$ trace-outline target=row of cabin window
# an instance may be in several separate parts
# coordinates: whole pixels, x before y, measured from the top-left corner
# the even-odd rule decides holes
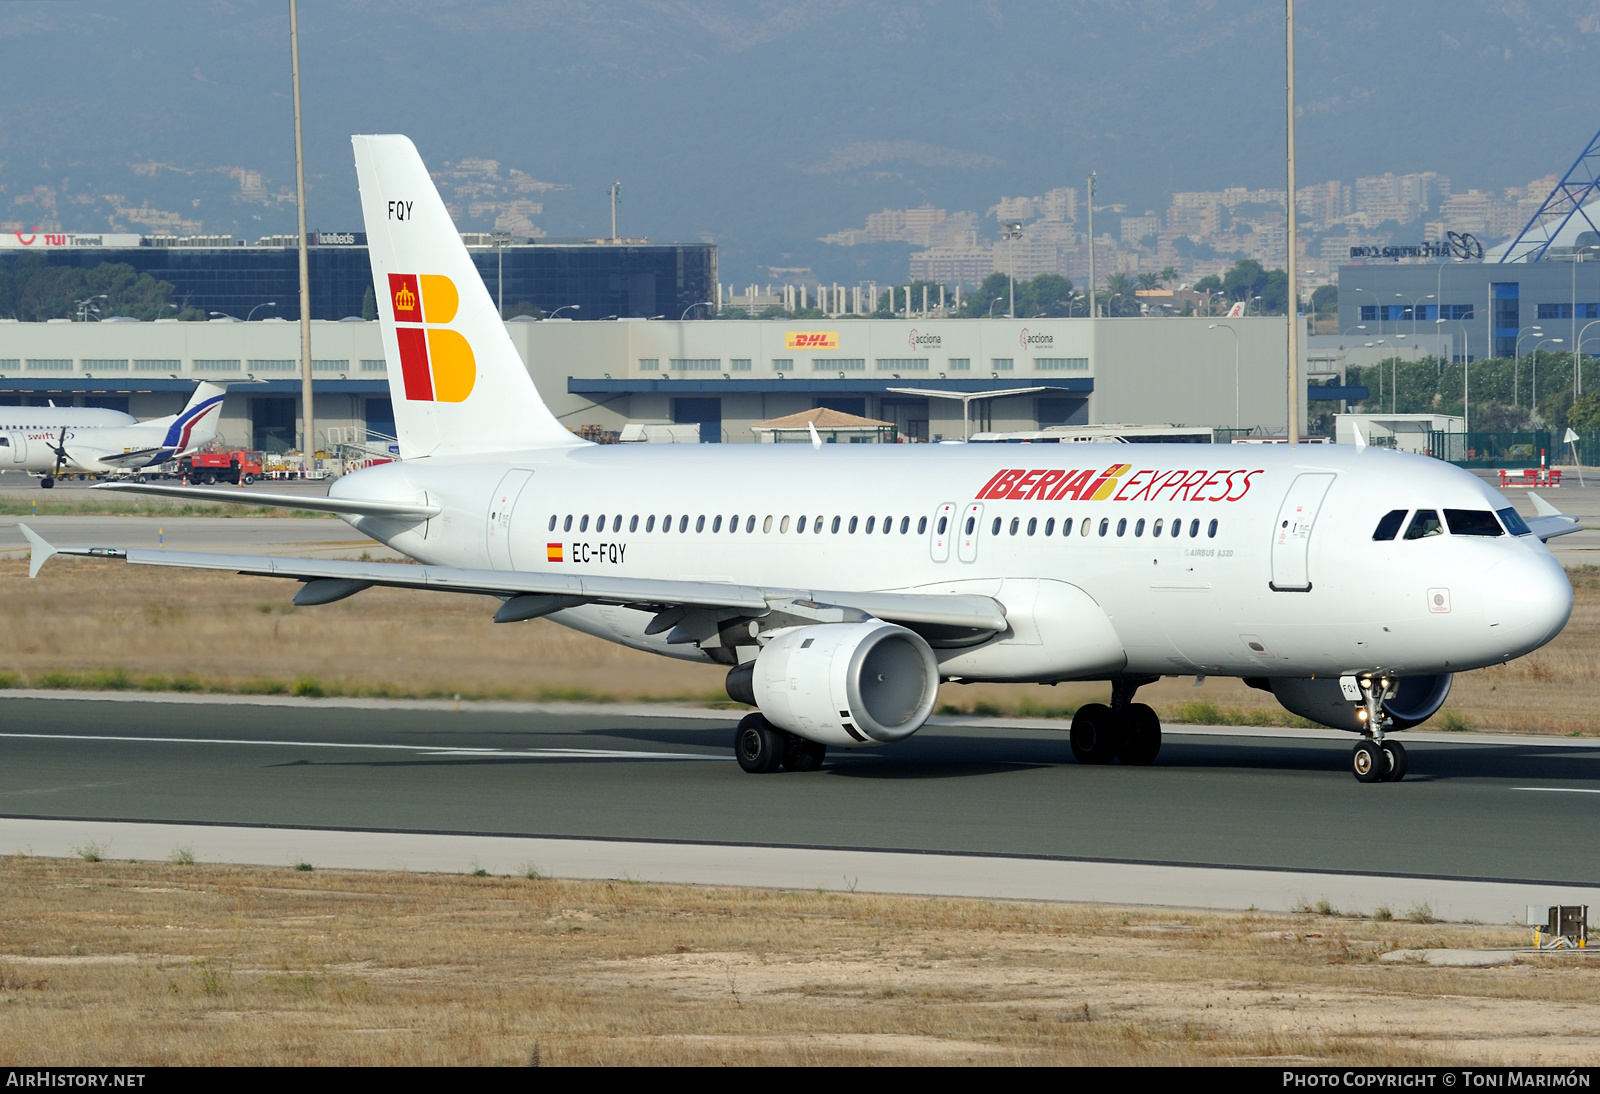
[[[1152,538],[1162,537],[1166,525],[1165,518],[1156,518],[1149,527]],[[1144,536],[1147,526],[1146,518],[1138,518],[1132,522],[1133,535],[1137,538]],[[1170,538],[1177,538],[1183,534],[1185,520],[1177,518],[1170,523]],[[1079,522],[1079,535],[1087,537],[1094,531],[1095,525],[1092,517]],[[1130,529],[1129,518],[1118,518],[1115,527],[1115,536],[1124,537]],[[1188,534],[1190,538],[1199,538],[1202,521],[1193,518],[1189,523]],[[1061,520],[1061,536],[1071,536],[1075,520],[1069,517]],[[1110,518],[1102,517],[1098,525],[1098,536],[1107,536],[1112,527]],[[1047,517],[1043,525],[1043,535],[1048,536],[1055,534],[1056,519]],[[1023,527],[1020,517],[1012,517],[1009,526],[1009,535],[1016,536]],[[1029,518],[1026,523],[1026,535],[1033,536],[1039,529],[1039,518]],[[994,517],[991,528],[991,535],[998,536],[1002,530],[1003,518]],[[1220,524],[1212,518],[1207,527],[1207,538],[1215,538]],[[968,517],[964,534],[971,535],[975,525],[975,518]]]
[[[823,532],[826,521],[825,516],[818,516],[813,520],[806,515],[794,520],[796,533],[806,533],[810,528],[816,535]],[[789,515],[778,518],[769,515],[762,520],[762,532],[771,533],[776,522],[779,533],[788,533],[792,524]],[[567,515],[561,522],[562,531],[572,532],[576,518],[578,533],[588,532],[591,517]],[[895,517],[887,516],[882,519],[881,532],[888,535],[895,530]],[[673,531],[674,516],[669,514],[660,518],[661,532],[666,533]],[[740,515],[734,515],[726,519],[728,533],[737,533],[740,529]],[[712,533],[721,533],[725,524],[721,514],[710,517]],[[606,531],[607,516],[602,514],[594,517],[594,528],[597,533]],[[689,531],[690,516],[681,514],[677,517],[679,534]],[[750,515],[744,518],[744,532],[748,534],[755,532],[757,517]],[[644,518],[644,532],[649,533],[656,531],[657,517],[651,515]],[[865,521],[865,533],[872,534],[879,526],[877,517],[869,516]],[[641,518],[636,514],[628,519],[628,532],[639,532]],[[695,518],[694,532],[705,532],[708,517],[702,515]],[[612,532],[621,532],[623,517],[619,514],[610,518]],[[908,534],[911,524],[909,516],[899,519],[899,534]],[[849,517],[847,531],[854,535],[860,525],[858,517]],[[918,535],[925,534],[929,518],[918,518],[916,527]],[[840,532],[844,517],[834,516],[831,527],[834,533]],[[548,530],[555,531],[559,517],[551,515]]]
[[[1531,529],[1514,509],[1509,507],[1494,513],[1478,510],[1443,509],[1444,520],[1440,521],[1440,510],[1424,509],[1417,510],[1404,534],[1404,540],[1416,540],[1445,534],[1446,523],[1452,535],[1498,537],[1508,531],[1513,535],[1531,534]],[[1398,509],[1388,512],[1379,522],[1372,537],[1374,541],[1391,541],[1395,539],[1410,510]]]
[[[796,533],[804,534],[809,528],[815,534],[823,533],[826,518],[801,516],[795,520]],[[875,515],[865,518],[864,534],[873,534],[879,526],[884,535],[895,531],[895,517],[885,516],[880,526]],[[831,522],[831,532],[837,535],[843,527],[850,535],[858,531],[860,518],[834,516]],[[590,517],[586,514],[575,517],[569,513],[561,523],[563,532],[573,531],[576,518],[578,533],[587,533],[590,527]],[[1149,528],[1152,538],[1163,536],[1166,525],[1164,518],[1156,518]],[[1178,538],[1183,534],[1184,520],[1178,517],[1170,523],[1170,538]],[[1136,538],[1143,537],[1148,526],[1145,518],[1137,518],[1131,527]],[[1084,519],[1078,524],[1080,536],[1089,536],[1095,527],[1092,519]],[[1129,518],[1119,518],[1116,524],[1116,535],[1123,538],[1129,530]],[[608,517],[602,513],[593,519],[596,533],[605,533]],[[1068,517],[1061,520],[1061,536],[1072,535],[1075,519]],[[1188,537],[1199,538],[1202,521],[1193,519],[1189,522]],[[1039,530],[1039,518],[1028,518],[1025,534],[1033,537]],[[1046,518],[1043,527],[1044,536],[1055,535],[1057,520]],[[723,530],[724,517],[717,515],[711,518],[711,531],[718,534]],[[729,533],[739,532],[740,516],[734,515],[726,519]],[[904,516],[899,519],[898,533],[905,535],[910,531],[911,517]],[[623,517],[617,513],[610,518],[610,531],[621,532]],[[1100,518],[1099,536],[1107,536],[1111,529],[1110,518]],[[778,518],[778,532],[785,534],[790,530],[791,517]],[[990,535],[999,536],[1003,526],[1003,517],[994,517]],[[1010,520],[1010,534],[1016,536],[1023,527],[1020,516]],[[650,515],[645,518],[644,531],[650,533],[656,530],[657,517]],[[661,518],[662,533],[671,532],[674,518],[670,514]],[[679,533],[688,532],[690,516],[682,515],[677,518]],[[745,519],[744,532],[754,533],[757,518],[750,514]],[[927,533],[928,517],[917,519],[916,530],[919,536]],[[775,518],[769,515],[762,521],[762,532],[772,533]],[[695,518],[695,532],[705,532],[707,518],[702,515]],[[1207,527],[1207,538],[1214,538],[1218,531],[1218,520],[1212,519]],[[628,520],[628,532],[639,531],[640,517],[635,515]],[[970,536],[976,528],[976,517],[968,517],[965,532]],[[942,536],[948,528],[948,518],[940,517],[937,530]],[[555,532],[559,518],[552,514],[547,530]]]

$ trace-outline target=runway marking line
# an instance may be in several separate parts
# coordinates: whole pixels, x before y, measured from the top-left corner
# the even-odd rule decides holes
[[[1516,791],[1573,793],[1592,794],[1600,794],[1600,789],[1555,787],[1512,787],[1511,790]]]
[[[446,745],[414,745],[326,742],[218,739],[31,733],[0,733],[0,738],[155,743],[235,745],[300,748],[333,748],[407,751],[427,756],[539,757],[550,758],[721,760],[733,758],[725,755],[658,752],[652,751],[561,748],[506,750],[484,747],[454,747]]]

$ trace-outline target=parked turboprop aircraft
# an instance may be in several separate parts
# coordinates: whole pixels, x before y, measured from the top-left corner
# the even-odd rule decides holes
[[[0,407],[0,469],[42,473],[41,486],[49,489],[63,471],[101,473],[119,468],[137,468],[169,461],[214,439],[226,387],[202,381],[181,413],[143,422],[119,411],[88,408]]]
[[[344,476],[325,499],[252,494],[252,502],[330,510],[423,566],[86,547],[58,549],[145,564],[229,570],[302,580],[296,604],[325,604],[379,585],[495,596],[499,623],[547,616],[563,625],[656,654],[727,665],[729,694],[760,709],[738,725],[734,752],[745,771],[814,770],[828,748],[888,744],[913,734],[930,716],[940,681],[1111,681],[1112,703],[1084,705],[1072,721],[1071,749],[1083,763],[1151,763],[1161,746],[1159,719],[1134,693],[1163,675],[1240,676],[1305,717],[1358,734],[1351,769],[1360,781],[1399,780],[1406,772],[1406,752],[1389,734],[1422,723],[1444,703],[1454,672],[1505,662],[1548,643],[1568,621],[1573,590],[1541,539],[1577,529],[1572,519],[1550,514],[1525,523],[1503,497],[1467,472],[1422,456],[1338,446],[739,446],[593,446],[574,437],[543,405],[414,147],[404,136],[353,138],[385,347],[403,461]],[[131,483],[100,488],[234,500],[236,492]],[[34,573],[57,550],[31,532]]]

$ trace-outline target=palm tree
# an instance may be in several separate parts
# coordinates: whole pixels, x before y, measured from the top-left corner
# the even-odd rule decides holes
[[[1178,274],[1175,267],[1169,265],[1163,268],[1159,275],[1159,279],[1162,284],[1166,284],[1178,280]]]
[[[1146,291],[1156,290],[1160,283],[1158,276],[1154,273],[1147,272],[1139,274],[1136,280],[1138,289]]]
[[[1139,312],[1134,281],[1125,274],[1112,274],[1105,282],[1104,295],[1106,313],[1114,317],[1137,316]]]

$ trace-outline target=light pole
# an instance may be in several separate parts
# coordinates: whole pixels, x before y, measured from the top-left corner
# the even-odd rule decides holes
[[[559,307],[552,312],[547,318],[552,320],[558,316],[560,311],[569,309],[578,310],[582,307],[578,304],[571,304]]]
[[[1240,360],[1239,339],[1236,329],[1230,325],[1213,323],[1208,325],[1208,329],[1226,329],[1232,334],[1235,344],[1235,391],[1236,397],[1235,430],[1241,428],[1240,396]]]
[[[1584,334],[1590,327],[1600,323],[1600,319],[1588,323],[1581,329],[1575,339],[1575,368],[1576,372],[1575,383],[1575,398],[1582,396],[1581,365],[1581,346]]]
[[[1376,365],[1377,374],[1379,381],[1378,406],[1379,411],[1381,412],[1382,380],[1382,364],[1380,359]],[[1364,343],[1364,348],[1374,348],[1383,346],[1387,344],[1385,340],[1380,339],[1375,342]]]
[[[1009,318],[1016,319],[1015,304],[1015,242],[1022,238],[1022,220],[1010,220],[1003,223],[1002,238],[1008,241],[1008,246],[1010,269],[1008,277],[1010,294],[1008,313]]]
[[[1520,368],[1520,340],[1529,334],[1538,337],[1543,335],[1542,327],[1538,326],[1520,328],[1514,346],[1514,379],[1513,406],[1520,406],[1520,390],[1519,386]]]
[[[1345,336],[1356,330],[1365,332],[1366,328],[1364,324],[1361,324],[1347,329],[1341,332],[1341,337]]]
[[[1395,348],[1396,352],[1391,359],[1391,413],[1397,413],[1398,367],[1399,355],[1398,350],[1405,347],[1399,346],[1399,341],[1409,337],[1405,335],[1397,335]]]
[[[1357,287],[1353,287],[1352,292],[1363,292],[1373,296],[1376,304],[1375,310],[1378,329],[1376,333],[1380,336],[1382,335],[1383,311],[1384,306],[1374,291]]]
[[[90,313],[98,313],[99,307],[94,301],[109,299],[108,294],[97,294],[74,302],[79,322],[88,322]]]
[[[504,322],[503,281],[503,247],[509,243],[511,238],[509,233],[497,231],[492,234],[492,240],[497,252],[497,307],[500,319]]]
[[[1395,297],[1403,300],[1410,299],[1412,306],[1412,320],[1413,324],[1412,335],[1415,336],[1416,332],[1416,312],[1419,305],[1419,301],[1423,299],[1437,299],[1436,294],[1429,294],[1425,296],[1413,298],[1408,298],[1401,294],[1396,292]]]
[[[1537,341],[1531,360],[1531,388],[1530,409],[1537,415],[1537,355],[1540,346],[1547,343],[1554,344],[1562,344],[1565,339],[1557,338],[1550,338]]]
[[[998,298],[995,298],[991,303],[989,311],[988,318],[992,319],[994,307],[998,304]]]
[[[1094,209],[1096,174],[1092,171],[1086,182],[1087,196],[1087,216],[1089,255],[1088,318],[1096,318],[1097,307],[1096,298],[1096,253],[1094,230]]]
[[[707,301],[692,304],[684,310],[680,317],[680,322],[685,320],[688,314],[696,308],[704,306],[709,307],[713,305],[713,302]],[[572,305],[575,309],[578,305]]]
[[[1463,356],[1463,398],[1464,408],[1463,419],[1465,424],[1466,418],[1467,382],[1466,365],[1467,354],[1464,349]],[[1443,333],[1443,325],[1447,322],[1442,316],[1434,320],[1437,332]],[[1454,332],[1451,332],[1451,353],[1453,358],[1454,342]]]
[[[247,322],[253,318],[254,311],[264,307],[276,307],[276,302],[267,302],[254,306],[247,314]]]

